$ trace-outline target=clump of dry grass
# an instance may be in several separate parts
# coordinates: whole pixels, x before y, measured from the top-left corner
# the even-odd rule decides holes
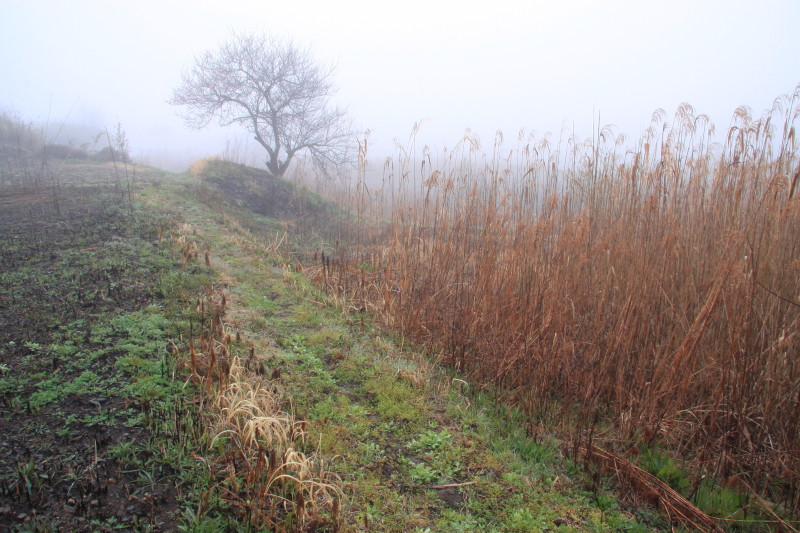
[[[658,442],[671,448],[701,473],[724,481],[736,475],[792,513],[800,512],[800,299],[800,200],[796,189],[800,173],[795,128],[799,115],[800,89],[777,99],[771,110],[757,120],[745,108],[738,109],[723,143],[711,143],[713,127],[687,104],[680,107],[670,125],[664,112],[657,112],[648,131],[632,147],[611,128],[600,129],[588,141],[520,138],[517,150],[487,158],[471,138],[441,157],[424,150],[420,162],[404,155],[387,163],[383,189],[369,191],[362,180],[341,198],[358,212],[357,220],[343,219],[329,236],[345,244],[305,271],[351,306],[370,309],[405,335],[427,344],[473,380],[510,387],[532,416],[559,405],[559,418],[571,423],[612,422],[614,434],[638,444]]]
[[[215,162],[221,161],[219,156],[212,156],[210,157],[204,158],[196,160],[189,166],[188,171],[191,174],[196,177],[201,177],[209,166]]]
[[[278,387],[270,381],[266,381],[247,371],[235,357],[229,383],[215,394],[210,403],[214,413],[213,431],[215,435],[212,444],[223,441],[227,450],[225,456],[227,477],[236,485],[236,502],[246,508],[251,520],[263,527],[283,527],[289,523],[301,530],[305,527],[320,527],[326,524],[336,524],[342,492],[338,485],[340,481],[329,471],[326,462],[319,457],[307,455],[299,450],[305,443],[305,422],[297,420],[283,409],[286,401]]]

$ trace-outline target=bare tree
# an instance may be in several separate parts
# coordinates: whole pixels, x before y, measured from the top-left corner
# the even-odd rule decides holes
[[[255,139],[268,153],[266,167],[273,176],[284,176],[293,157],[302,155],[310,158],[319,169],[326,173],[348,161],[355,136],[347,110],[329,106],[330,97],[335,93],[331,70],[322,68],[313,61],[308,50],[299,48],[290,42],[280,41],[266,34],[234,34],[215,51],[207,51],[195,59],[194,67],[184,72],[181,85],[175,89],[169,103],[187,107],[183,116],[190,127],[203,128],[217,118],[220,125],[240,124],[253,133]]]

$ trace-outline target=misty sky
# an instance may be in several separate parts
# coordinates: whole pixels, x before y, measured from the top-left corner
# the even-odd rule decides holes
[[[736,106],[748,104],[759,117],[778,95],[792,92],[800,81],[800,0],[657,1],[586,0],[445,2],[441,1],[235,1],[223,2],[187,1],[84,1],[0,0],[0,108],[31,120],[67,121],[112,129],[120,121],[136,154],[158,161],[167,154],[179,161],[221,152],[227,140],[245,137],[239,129],[198,132],[185,128],[176,108],[166,103],[182,72],[203,49],[215,48],[231,31],[266,30],[308,46],[321,63],[336,64],[337,101],[348,106],[359,129],[371,129],[371,156],[392,153],[395,140],[406,144],[414,123],[424,120],[417,142],[441,148],[455,145],[467,127],[479,135],[485,148],[490,149],[496,129],[502,130],[507,139],[515,139],[520,129],[558,135],[562,128],[590,138],[594,116],[636,139],[659,107],[671,117],[679,104],[686,101],[710,117],[720,131],[726,129]]]

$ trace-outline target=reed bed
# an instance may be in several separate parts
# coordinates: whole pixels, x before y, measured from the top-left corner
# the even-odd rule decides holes
[[[714,131],[707,118],[683,104],[670,123],[660,110],[639,141],[632,143],[607,126],[585,141],[520,136],[516,149],[502,152],[500,136],[493,155],[486,157],[475,139],[465,138],[454,150],[439,154],[409,151],[386,161],[381,188],[368,187],[363,168],[356,186],[328,191],[358,214],[330,225],[329,240],[339,243],[306,272],[357,308],[370,307],[387,325],[428,346],[474,381],[502,387],[533,416],[595,426],[632,446],[659,443],[681,457],[700,474],[766,495],[793,515],[800,511],[800,197],[796,128],[800,86],[791,94],[779,97],[763,116],[755,120],[747,108],[738,109],[722,142],[712,142]]]

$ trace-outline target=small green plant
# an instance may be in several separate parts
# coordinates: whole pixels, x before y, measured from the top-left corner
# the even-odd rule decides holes
[[[301,355],[306,353],[307,349],[306,339],[304,335],[292,335],[290,338],[281,338],[275,339],[278,345],[296,354]]]
[[[549,529],[553,522],[552,518],[543,516],[540,514],[536,514],[527,509],[515,509],[510,515],[508,521],[508,527],[507,531],[522,533],[532,531],[543,531]]]
[[[378,444],[374,442],[367,442],[361,445],[363,461],[366,463],[373,463],[381,461],[386,458],[385,450]]]
[[[640,460],[643,468],[663,481],[667,483],[674,489],[686,495],[687,490],[690,486],[690,482],[687,474],[676,466],[673,459],[657,451],[650,449],[646,449],[640,456]]]
[[[419,414],[419,409],[413,402],[414,395],[410,386],[404,382],[399,381],[392,376],[384,374],[364,383],[364,387],[366,391],[375,395],[375,408],[378,414],[385,420],[403,420],[410,421],[416,419]]]
[[[0,379],[0,397],[10,397],[19,399],[18,395],[24,390],[25,386],[24,379],[20,376],[11,376],[5,377],[7,373],[4,373],[4,377]]]
[[[749,503],[748,499],[744,496],[736,493],[725,487],[721,487],[705,479],[699,486],[695,499],[696,506],[707,514],[711,516],[740,520],[745,518],[745,509]]]
[[[426,431],[410,442],[408,446],[410,450],[417,452],[423,452],[435,455],[444,448],[452,444],[452,436],[445,428],[439,432],[431,430]]]
[[[108,410],[100,410],[98,413],[82,417],[81,422],[88,427],[103,426],[107,426],[111,427],[115,426],[118,422],[116,415]]]
[[[36,413],[40,412],[43,407],[54,402],[62,397],[62,393],[56,388],[43,388],[31,394],[28,402],[32,412]]]
[[[524,460],[534,464],[546,464],[552,462],[556,456],[557,450],[551,443],[537,442],[523,434],[521,435],[516,432],[509,440],[510,447],[513,451],[521,456]]]
[[[334,398],[325,398],[325,399],[314,404],[311,410],[310,417],[312,419],[323,419],[333,421],[338,421],[342,420],[343,415],[341,411],[341,407]]]
[[[41,349],[41,345],[35,342],[25,341],[22,344],[32,352],[37,352]]]
[[[188,507],[184,509],[181,518],[181,523],[177,526],[178,531],[189,533],[214,533],[219,531],[228,530],[233,526],[230,522],[221,517],[213,517],[209,516],[201,510],[197,511]]]
[[[16,473],[25,490],[28,500],[34,497],[42,487],[42,480],[47,478],[47,474],[39,474],[32,456],[25,461],[18,464],[16,468]]]

